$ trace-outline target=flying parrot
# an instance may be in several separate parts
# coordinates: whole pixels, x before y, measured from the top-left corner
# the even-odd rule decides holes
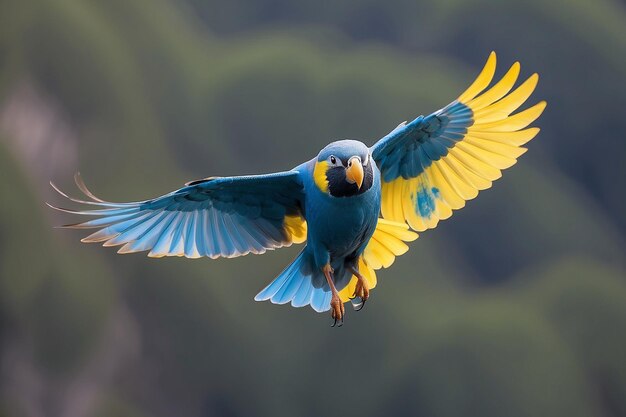
[[[71,214],[89,216],[90,220],[62,227],[98,230],[81,240],[85,242],[103,242],[103,246],[121,246],[117,253],[148,252],[149,257],[182,256],[190,258],[207,257],[237,257],[251,253],[260,254],[276,248],[305,243],[297,258],[255,296],[255,300],[302,307],[309,305],[317,312],[331,311],[333,325],[344,323],[345,303],[351,302],[355,310],[361,310],[377,283],[376,270],[390,266],[398,256],[408,251],[407,242],[415,240],[418,232],[433,228],[488,187],[527,150],[522,146],[538,134],[539,128],[527,127],[540,116],[546,105],[545,100],[512,115],[529,97],[537,85],[539,75],[535,73],[513,90],[520,71],[519,62],[514,63],[502,78],[490,88],[496,66],[496,55],[493,51],[475,81],[453,102],[427,116],[419,116],[410,123],[404,122],[370,147],[357,140],[341,140],[329,144],[314,158],[290,170],[271,174],[228,177],[212,177],[190,182],[180,189],[151,200],[123,203],[115,203],[101,200],[88,190],[79,175],[75,176],[76,184],[89,200],[80,200],[67,196],[51,183],[60,194],[74,202],[91,206],[89,210],[71,210],[49,206]]]

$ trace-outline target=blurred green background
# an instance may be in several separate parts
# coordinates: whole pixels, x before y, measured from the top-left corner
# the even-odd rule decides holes
[[[272,0],[1,0],[0,13],[0,416],[159,416],[423,416],[427,417],[626,416],[626,12],[619,0],[426,0],[343,0],[335,2]],[[379,272],[379,286],[363,312],[348,312],[345,327],[331,330],[329,315],[251,300],[296,254],[299,247],[231,260],[150,259],[141,255],[117,256],[113,250],[79,244],[80,233],[52,229],[71,220],[44,207],[43,201],[61,202],[46,183],[50,180],[71,191],[73,173],[79,170],[96,194],[113,201],[138,200],[163,194],[196,177],[284,170],[314,156],[328,141],[356,137],[370,144],[404,120],[438,109],[454,99],[474,78],[491,49],[499,52],[499,75],[518,58],[525,76],[537,71],[542,76],[533,100],[548,99],[548,108],[537,124],[543,129],[519,164],[450,220],[425,233],[391,269]]]

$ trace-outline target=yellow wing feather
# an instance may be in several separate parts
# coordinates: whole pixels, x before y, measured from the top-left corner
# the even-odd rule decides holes
[[[511,66],[509,70],[500,81],[487,91],[476,98],[467,103],[475,112],[488,106],[503,97],[511,90],[518,78],[520,70],[520,65],[518,61]]]
[[[544,111],[547,102],[542,101],[522,111],[512,115],[530,96],[537,86],[539,76],[535,73],[513,90],[520,73],[520,64],[516,61],[503,77],[488,90],[496,70],[496,55],[492,52],[480,74],[467,90],[460,95],[456,101],[471,109],[473,123],[467,128],[463,138],[453,145],[445,156],[433,161],[416,178],[405,178],[401,176],[389,182],[383,182],[381,211],[384,218],[398,222],[406,222],[414,230],[419,232],[436,226],[440,220],[450,217],[453,211],[464,207],[466,201],[475,198],[480,190],[490,188],[493,181],[501,177],[501,171],[515,164],[517,160],[526,150],[522,146],[539,134],[539,128],[529,127]]]
[[[297,215],[295,216],[286,216],[284,220],[284,227],[286,231],[289,235],[292,242],[298,244],[305,242],[307,237],[307,223],[301,216]]]
[[[410,230],[408,226],[404,223],[393,222],[379,217],[376,229],[363,254],[360,258],[358,267],[359,271],[367,281],[371,290],[378,284],[375,270],[388,267],[394,262],[396,257],[408,252],[409,247],[404,243],[416,240],[418,235]],[[347,302],[354,295],[357,279],[354,275],[348,285],[339,292],[341,298],[343,302]]]
[[[495,73],[496,65],[496,56],[495,52],[491,52],[485,65],[481,72],[473,83],[468,88],[457,100],[461,102],[466,102],[471,100],[488,86],[491,82]]]

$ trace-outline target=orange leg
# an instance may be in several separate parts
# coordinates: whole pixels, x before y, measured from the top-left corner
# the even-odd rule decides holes
[[[364,277],[360,273],[357,268],[351,266],[350,270],[357,279],[357,282],[353,296],[354,297],[359,297],[361,300],[361,304],[355,306],[355,311],[360,311],[364,307],[365,303],[369,298],[370,291],[369,290],[369,285]]]
[[[340,326],[343,324],[345,309],[344,305],[340,298],[339,294],[334,284],[333,272],[334,272],[330,264],[326,264],[323,268],[323,272],[330,287],[332,293],[331,304],[331,316],[334,320],[333,327],[340,321]]]

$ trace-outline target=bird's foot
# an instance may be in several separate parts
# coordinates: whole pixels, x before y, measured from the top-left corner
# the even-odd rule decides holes
[[[342,326],[344,321],[345,309],[344,304],[341,299],[338,293],[334,292],[332,296],[330,304],[331,308],[331,316],[334,320],[334,324],[330,327],[335,327],[339,323],[338,327]]]
[[[334,280],[333,275],[334,271],[330,264],[326,264],[322,269],[324,274],[326,278],[332,294],[330,305],[331,309],[331,316],[334,320],[332,327],[336,326],[338,322],[340,323],[338,327],[341,327],[343,324],[345,309],[344,305],[334,284]]]
[[[364,306],[366,302],[369,298],[370,293],[369,286],[364,279],[358,279],[353,296],[353,298],[360,297],[361,302],[357,304],[353,304],[355,311],[360,311]]]
[[[369,298],[370,292],[369,285],[364,277],[360,273],[356,268],[350,268],[357,280],[356,287],[351,299],[355,299],[356,297],[360,297],[360,303],[353,302],[353,307],[355,311],[359,311],[363,309],[365,303]]]

